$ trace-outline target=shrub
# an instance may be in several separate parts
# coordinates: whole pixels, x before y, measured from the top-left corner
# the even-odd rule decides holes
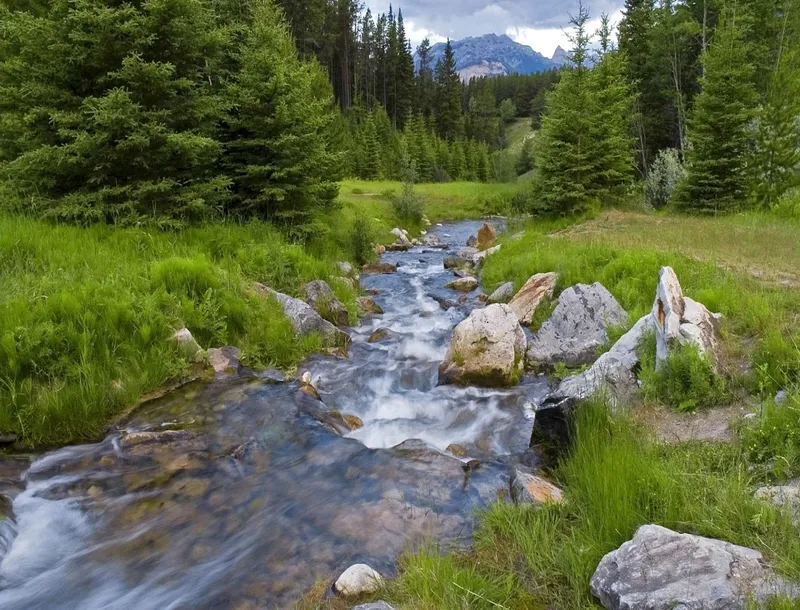
[[[679,183],[685,178],[686,173],[681,163],[678,151],[674,149],[665,149],[659,152],[649,171],[644,187],[646,202],[654,208],[659,209],[665,207],[671,200]]]
[[[716,406],[725,400],[727,393],[724,379],[715,372],[709,359],[701,354],[696,346],[688,344],[675,346],[665,361],[657,371],[655,367],[655,335],[650,335],[643,343],[641,349],[642,368],[640,375],[643,385],[643,391],[646,399],[658,401],[681,411],[689,411]]]
[[[374,241],[374,232],[368,219],[359,216],[354,219],[349,235],[349,249],[353,259],[358,265],[362,265],[373,259],[373,252],[372,245]]]
[[[424,213],[424,206],[422,198],[414,189],[414,185],[410,182],[403,182],[402,189],[400,195],[396,196],[392,199],[392,203],[395,213],[400,220],[405,221],[410,221],[416,224],[421,223]]]

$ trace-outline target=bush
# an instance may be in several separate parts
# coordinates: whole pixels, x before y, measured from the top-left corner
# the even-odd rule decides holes
[[[725,380],[715,372],[709,359],[701,354],[696,346],[688,344],[674,347],[668,357],[657,371],[655,367],[655,336],[651,335],[642,343],[641,352],[642,369],[640,375],[643,386],[643,392],[646,399],[657,401],[682,411],[690,411],[720,405],[727,396]]]
[[[374,232],[368,219],[359,216],[354,219],[349,235],[349,249],[353,259],[358,265],[362,265],[373,259],[373,252]]]
[[[407,221],[417,224],[421,222],[424,215],[424,206],[422,198],[415,190],[413,184],[409,182],[403,183],[400,195],[393,197],[392,203],[395,213],[400,220]]]
[[[674,149],[664,149],[659,152],[651,167],[644,186],[645,196],[647,203],[656,209],[662,208],[670,203],[678,185],[685,177],[686,173],[681,163],[678,151]]]

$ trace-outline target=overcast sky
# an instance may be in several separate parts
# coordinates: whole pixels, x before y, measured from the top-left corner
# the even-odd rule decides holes
[[[393,4],[396,13],[398,7],[402,9],[406,29],[414,49],[427,36],[432,43],[445,41],[447,37],[457,40],[470,36],[479,36],[489,33],[506,34],[518,42],[528,45],[549,58],[558,45],[567,48],[569,43],[563,30],[568,28],[569,12],[577,12],[578,0],[563,2],[556,0],[432,0],[402,0]],[[587,3],[592,20],[590,32],[595,30],[602,12],[607,12],[615,23],[619,21],[623,0],[595,0]],[[375,15],[388,11],[389,0],[366,0],[366,4]]]

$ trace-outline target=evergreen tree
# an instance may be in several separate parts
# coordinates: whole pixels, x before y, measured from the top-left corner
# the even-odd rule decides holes
[[[185,0],[155,0],[145,3],[110,3],[103,0],[54,0],[38,15],[25,12],[5,13],[3,27],[5,42],[0,68],[0,139],[8,185],[25,199],[30,211],[81,223],[98,221],[135,223],[152,216],[163,225],[217,213],[227,201],[229,181],[212,170],[222,148],[214,136],[214,125],[223,117],[226,109],[218,93],[219,78],[226,73],[225,50],[230,32],[219,27],[207,4]]]
[[[435,115],[437,132],[440,137],[449,141],[453,141],[461,135],[462,131],[461,81],[457,72],[455,58],[451,44],[448,38],[443,57],[436,64],[436,96]]]
[[[381,165],[377,132],[374,120],[372,113],[367,115],[361,136],[361,154],[362,160],[361,165],[362,171],[361,178],[369,180],[376,180],[380,178],[380,169]]]
[[[534,138],[528,136],[524,141],[519,154],[516,164],[516,172],[518,176],[526,173],[533,169],[533,150]]]
[[[588,192],[592,189],[593,173],[593,162],[587,137],[592,131],[592,114],[593,102],[590,91],[589,72],[585,64],[589,38],[585,30],[589,12],[581,4],[578,15],[571,20],[574,27],[573,48],[569,56],[570,68],[564,72],[557,86],[548,96],[547,109],[543,117],[541,129],[535,139],[535,172],[533,184],[533,211],[541,214],[565,216],[582,212],[591,204]]]
[[[299,61],[291,38],[279,12],[270,0],[252,0],[253,20],[239,57],[240,69],[226,91],[226,98],[234,110],[225,121],[222,138],[225,143],[224,167],[227,175],[232,178],[234,195],[229,207],[238,213],[272,219],[298,231],[318,209],[330,208],[338,193],[338,158],[330,149],[329,140],[336,115],[333,106],[334,101],[326,77],[317,64]]]
[[[396,124],[401,128],[412,112],[414,87],[414,64],[410,44],[407,40],[403,20],[402,11],[398,9],[397,28],[397,40],[398,44],[397,55],[397,65],[395,77],[396,81]]]
[[[416,93],[417,111],[421,113],[424,118],[429,118],[433,112],[434,97],[435,93],[434,86],[435,86],[431,64],[431,47],[429,39],[425,38],[417,48],[417,55],[419,63],[419,68],[416,87]]]
[[[752,81],[753,69],[747,60],[749,51],[737,19],[737,12],[732,10],[725,13],[712,42],[703,58],[702,92],[697,96],[694,113],[690,121],[688,139],[690,144],[686,158],[687,178],[677,194],[679,208],[711,213],[731,211],[741,207],[746,202],[750,173],[747,161],[749,150],[750,124],[754,117],[758,96]]]

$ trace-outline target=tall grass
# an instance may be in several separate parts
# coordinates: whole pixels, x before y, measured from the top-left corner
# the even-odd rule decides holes
[[[753,484],[745,456],[737,446],[696,444],[664,448],[624,416],[612,416],[603,404],[594,400],[578,411],[575,442],[571,454],[554,475],[567,494],[565,504],[540,507],[522,507],[507,503],[498,503],[484,514],[469,560],[455,555],[437,556],[429,553],[405,558],[392,592],[395,599],[406,601],[409,607],[463,608],[474,607],[466,603],[462,589],[479,590],[491,601],[484,607],[538,607],[509,603],[508,590],[515,591],[516,600],[524,599],[524,591],[533,596],[541,607],[569,610],[597,607],[588,586],[601,557],[631,538],[638,527],[652,522],[675,530],[722,539],[762,550],[774,567],[791,578],[800,578],[800,532],[791,523],[789,517],[752,498]]]
[[[248,365],[290,367],[318,343],[313,339],[296,341],[278,303],[254,295],[249,287],[254,280],[295,295],[304,281],[335,277],[331,262],[310,256],[300,246],[292,245],[266,223],[244,225],[216,223],[176,233],[97,226],[86,228],[55,226],[22,218],[0,216],[0,380],[0,430],[17,432],[28,445],[54,444],[95,438],[119,409],[186,370],[188,364],[168,339],[173,331],[186,325],[204,348],[229,344],[242,347],[244,360]],[[354,310],[354,293],[343,283],[331,282],[340,297]]]

